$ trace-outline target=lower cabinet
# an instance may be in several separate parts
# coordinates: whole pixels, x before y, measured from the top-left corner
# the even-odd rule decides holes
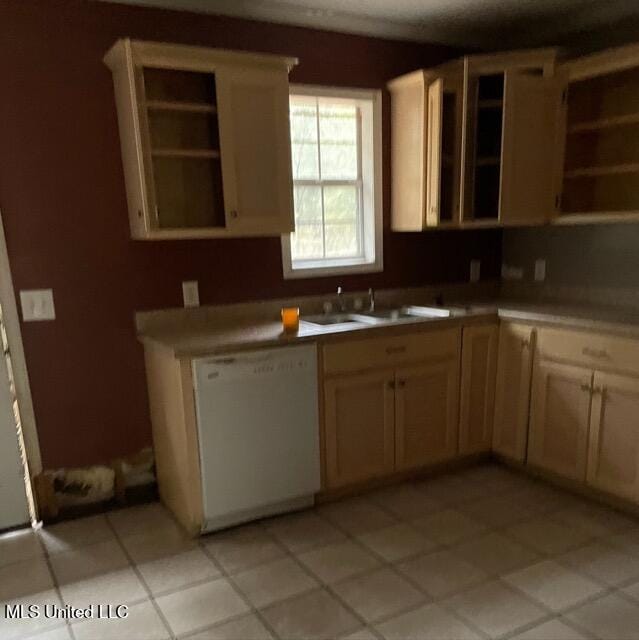
[[[454,359],[441,362],[424,364],[396,370],[395,417],[395,444],[396,470],[403,470],[440,462],[453,458],[457,454],[459,365]]]
[[[595,372],[593,384],[590,426],[590,440],[587,471],[587,482],[594,487],[628,499],[639,500],[639,378]]]
[[[532,326],[513,323],[503,323],[500,327],[499,335],[495,407],[492,448],[495,452],[519,462],[524,462],[526,455],[530,401],[530,393],[534,347],[535,330]]]
[[[491,450],[494,412],[495,382],[497,356],[498,324],[465,327],[463,331],[459,435],[459,454],[487,452]]]
[[[395,458],[395,375],[393,371],[383,371],[346,375],[326,380],[324,384],[324,409],[326,476],[327,486],[331,488],[358,482],[394,472]]]
[[[593,374],[592,370],[581,367],[539,360],[535,364],[533,376],[528,457],[529,463],[567,478],[585,482],[588,451],[588,435],[590,415],[591,389]]]

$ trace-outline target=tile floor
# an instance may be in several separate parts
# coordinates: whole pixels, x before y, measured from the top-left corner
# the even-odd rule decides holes
[[[190,540],[158,503],[51,526],[42,531],[0,535],[0,639],[35,638],[42,640],[147,640],[185,638],[196,640],[306,639],[471,640],[492,638],[524,640],[639,639],[639,521],[492,465],[482,465],[454,474],[380,490],[356,498]],[[5,619],[5,602],[32,604],[52,603],[85,607],[92,603],[128,604],[130,616],[119,621],[66,621],[37,618],[19,621]]]

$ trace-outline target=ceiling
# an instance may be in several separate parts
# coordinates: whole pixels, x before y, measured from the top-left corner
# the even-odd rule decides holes
[[[636,39],[639,34],[639,3],[635,0],[114,0],[120,2],[243,17],[253,19],[393,38],[440,43],[487,50],[549,45],[563,45],[571,48],[585,50]]]

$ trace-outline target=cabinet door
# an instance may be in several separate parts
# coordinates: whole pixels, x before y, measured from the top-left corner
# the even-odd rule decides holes
[[[530,391],[535,331],[532,326],[504,323],[500,329],[499,336],[496,387],[495,414],[493,433],[493,450],[521,463],[525,460],[528,430]]]
[[[390,473],[394,470],[394,431],[395,419],[394,396],[395,378],[393,371],[356,374],[326,380],[324,386],[325,420],[326,474],[328,487],[333,488],[370,479]]]
[[[413,468],[450,459],[456,455],[457,447],[459,387],[459,364],[457,359],[450,359],[446,361],[398,369],[396,373],[396,426],[395,435],[396,469],[401,470]]]
[[[426,193],[426,218],[428,226],[436,226],[440,220],[440,191],[442,148],[442,122],[443,100],[443,81],[440,77],[429,85],[427,98],[428,102],[427,113],[427,170]]]
[[[531,405],[528,460],[532,464],[574,480],[585,481],[591,398],[592,370],[540,360],[534,366]]]
[[[236,234],[276,235],[294,231],[289,118],[289,89],[287,71],[278,71],[221,67],[216,72],[217,97],[224,198],[228,228]]]
[[[507,224],[519,224],[533,222],[544,222],[555,213],[556,179],[554,160],[558,124],[562,106],[563,81],[557,78],[550,78],[511,70],[505,72],[501,190],[500,199],[500,222]]]
[[[590,426],[590,437],[587,478],[588,483],[595,487],[622,497],[639,500],[639,378],[625,377],[596,372],[594,376],[593,393]]]
[[[498,329],[497,324],[464,328],[463,334],[460,411],[459,442],[459,454],[468,454],[491,450],[494,407]]]

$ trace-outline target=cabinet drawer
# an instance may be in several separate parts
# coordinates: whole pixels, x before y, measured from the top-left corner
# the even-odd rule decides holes
[[[583,332],[541,328],[538,333],[537,344],[537,350],[544,359],[567,361],[581,364],[593,369],[621,371],[639,374],[639,341],[628,338]]]
[[[441,359],[449,357],[458,357],[460,345],[460,328],[445,330],[349,341],[335,344],[329,344],[324,347],[324,373],[329,374],[342,373],[350,371],[357,371],[370,368],[390,367],[400,364],[430,359]]]

